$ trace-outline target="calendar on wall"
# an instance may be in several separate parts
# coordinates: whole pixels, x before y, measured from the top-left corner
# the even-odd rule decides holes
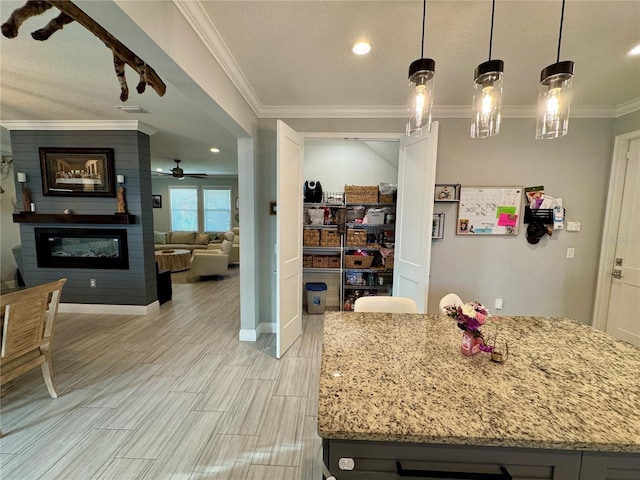
[[[523,187],[467,187],[463,186],[460,190],[460,198],[458,206],[458,216],[456,230],[457,235],[517,235],[519,230]]]

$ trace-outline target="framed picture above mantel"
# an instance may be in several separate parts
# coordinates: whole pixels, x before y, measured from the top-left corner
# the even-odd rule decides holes
[[[109,148],[57,148],[39,147],[43,189],[44,196],[97,197],[116,197],[115,185],[114,150]]]

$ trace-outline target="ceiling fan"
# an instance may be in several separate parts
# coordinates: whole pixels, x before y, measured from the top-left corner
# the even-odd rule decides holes
[[[176,167],[172,168],[170,172],[159,172],[155,171],[154,174],[161,175],[171,176],[180,180],[182,180],[186,177],[199,178],[207,178],[209,174],[203,173],[184,173],[184,170],[180,167],[181,159],[174,159],[175,164],[176,162]]]

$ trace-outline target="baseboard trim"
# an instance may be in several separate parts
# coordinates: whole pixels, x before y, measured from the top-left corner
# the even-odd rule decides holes
[[[261,322],[255,329],[241,329],[239,332],[239,340],[244,341],[255,342],[261,333],[276,333],[276,323]]]
[[[18,286],[17,285],[15,280],[10,280],[12,281],[3,282],[0,284],[0,288],[3,290],[9,290],[14,289]]]
[[[155,312],[159,310],[159,301],[155,301],[150,304],[145,306],[125,305],[88,304],[83,304],[63,303],[59,304],[58,313],[76,313],[99,314],[132,315],[147,315]]]

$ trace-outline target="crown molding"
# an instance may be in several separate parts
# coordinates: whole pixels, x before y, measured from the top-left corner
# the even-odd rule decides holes
[[[616,117],[620,117],[627,114],[640,110],[640,97],[636,98],[618,105],[616,108]]]
[[[0,125],[8,130],[56,130],[60,131],[65,130],[115,130],[128,131],[135,130],[150,135],[156,134],[158,130],[150,126],[136,120],[118,121],[103,121],[99,120],[93,121],[89,120],[67,121],[59,121],[3,120]]]
[[[174,4],[212,55],[252,110],[256,116],[261,117],[260,113],[263,109],[263,105],[239,66],[213,23],[204,10],[200,2],[196,2],[187,0],[174,0]]]

